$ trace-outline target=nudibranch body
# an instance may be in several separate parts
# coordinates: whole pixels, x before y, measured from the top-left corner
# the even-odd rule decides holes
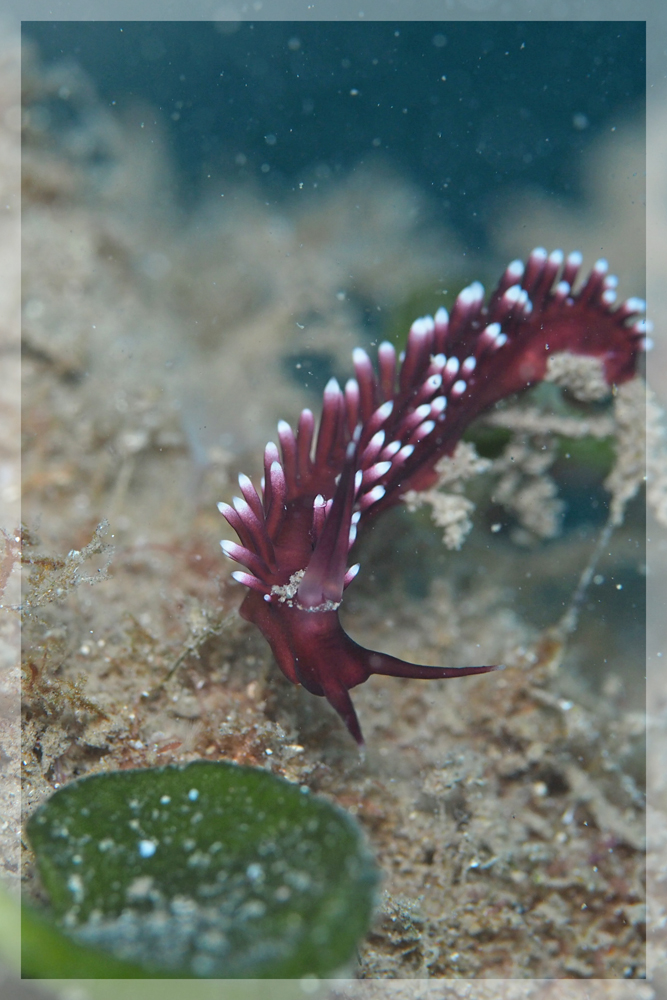
[[[280,449],[271,441],[266,447],[261,495],[246,476],[239,476],[242,497],[218,507],[241,541],[221,543],[224,553],[247,569],[232,575],[249,588],[240,613],[263,632],[283,673],[293,682],[329,700],[360,745],[364,738],[348,691],[374,674],[433,679],[487,672],[495,666],[444,668],[414,664],[360,646],[344,632],[337,613],[345,590],[360,568],[346,565],[359,528],[386,507],[399,503],[407,490],[425,490],[437,481],[436,462],[453,451],[471,421],[498,401],[546,378],[549,359],[562,352],[597,358],[608,386],[633,378],[647,330],[644,301],[632,298],[615,307],[615,278],[607,275],[607,261],[598,261],[578,292],[572,291],[583,260],[579,253],[547,252],[540,248],[532,251],[527,262],[512,261],[486,305],[483,286],[476,282],[461,291],[449,316],[444,308],[413,323],[400,359],[389,342],[379,344],[377,373],[367,353],[359,347],[352,353],[355,374],[342,391],[334,378],[326,385],[317,435],[312,411],[302,410],[296,432],[282,420],[278,426]]]

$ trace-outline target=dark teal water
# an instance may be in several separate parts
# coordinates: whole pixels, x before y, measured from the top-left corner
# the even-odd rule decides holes
[[[645,96],[645,28],[643,22],[332,22],[310,23],[278,22],[23,22],[24,35],[37,41],[46,62],[71,57],[91,76],[102,98],[120,110],[140,100],[161,110],[180,175],[180,196],[186,203],[198,200],[221,175],[259,184],[269,199],[281,199],[303,182],[323,185],[377,156],[430,195],[436,222],[453,224],[470,250],[484,249],[490,213],[499,193],[527,185],[576,200],[581,197],[579,173],[582,157],[591,142],[625,115],[642,109]]]

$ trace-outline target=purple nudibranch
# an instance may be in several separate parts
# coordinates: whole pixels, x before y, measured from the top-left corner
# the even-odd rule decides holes
[[[493,665],[447,668],[414,664],[358,645],[343,630],[337,613],[345,591],[360,568],[347,562],[359,528],[384,509],[398,503],[408,490],[425,490],[437,482],[436,462],[452,452],[471,421],[498,401],[531,386],[546,377],[548,358],[562,351],[597,358],[610,387],[634,377],[638,355],[646,346],[645,302],[633,297],[615,307],[615,278],[607,274],[607,261],[599,260],[576,293],[573,289],[581,268],[582,254],[533,249],[525,266],[520,260],[510,263],[486,305],[483,288],[477,281],[461,291],[449,316],[444,308],[413,323],[400,359],[389,342],[378,345],[377,372],[363,348],[352,352],[355,374],[342,391],[334,378],[326,385],[317,435],[312,411],[303,409],[296,432],[283,420],[278,425],[280,449],[272,442],[266,445],[261,495],[245,475],[239,477],[242,497],[217,505],[241,543],[222,541],[223,553],[246,568],[232,576],[249,589],[239,612],[264,634],[283,673],[294,683],[328,699],[360,746],[364,742],[349,690],[374,674],[433,679],[482,673],[495,669]]]

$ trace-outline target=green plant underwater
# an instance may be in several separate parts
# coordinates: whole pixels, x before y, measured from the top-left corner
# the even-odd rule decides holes
[[[222,762],[197,762],[160,768],[122,771],[85,777],[61,789],[34,813],[27,826],[42,880],[50,896],[55,921],[24,906],[23,935],[23,975],[36,977],[135,978],[141,977],[291,978],[332,973],[348,964],[369,924],[378,874],[356,822],[339,808],[266,771]]]

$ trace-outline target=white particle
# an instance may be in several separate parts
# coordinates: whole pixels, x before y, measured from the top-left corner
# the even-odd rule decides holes
[[[140,840],[138,844],[138,849],[139,855],[143,858],[147,858],[151,857],[155,854],[157,845],[153,840]]]
[[[80,875],[76,874],[69,875],[67,882],[67,886],[73,897],[76,903],[81,903],[84,897],[84,890],[83,881]]]
[[[188,795],[188,799],[191,801],[195,801],[197,800],[199,796],[199,791],[194,788],[189,790]]]

